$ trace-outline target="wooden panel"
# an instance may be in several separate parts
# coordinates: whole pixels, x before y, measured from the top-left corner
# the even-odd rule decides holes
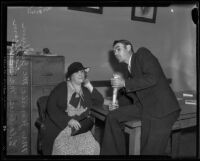
[[[183,120],[180,120],[176,121],[172,128],[173,130],[177,130],[186,128],[196,126],[196,116],[195,118],[191,118]]]
[[[51,56],[53,57],[42,56],[44,57],[38,57],[34,56],[36,57],[32,57],[32,84],[35,85],[47,85],[59,83],[62,79],[63,81],[65,76],[64,73],[64,61],[63,56],[55,57]]]

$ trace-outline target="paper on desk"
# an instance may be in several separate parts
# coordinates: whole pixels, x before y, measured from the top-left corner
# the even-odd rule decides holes
[[[185,104],[192,105],[196,105],[197,104],[196,100],[185,100]]]

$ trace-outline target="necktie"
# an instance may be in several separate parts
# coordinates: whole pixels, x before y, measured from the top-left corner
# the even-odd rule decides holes
[[[75,91],[72,95],[70,102],[69,102],[72,106],[77,107],[80,101],[80,97]]]

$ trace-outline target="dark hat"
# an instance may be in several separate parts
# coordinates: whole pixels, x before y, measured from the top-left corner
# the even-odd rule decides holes
[[[89,67],[85,67],[81,64],[83,63],[77,62],[73,62],[70,66],[69,64],[68,70],[66,76],[66,78],[69,78],[72,74],[77,72],[81,70],[86,70],[84,71],[88,72],[90,68]]]

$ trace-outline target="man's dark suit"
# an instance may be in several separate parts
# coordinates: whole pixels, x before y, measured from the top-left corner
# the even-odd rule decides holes
[[[106,122],[101,151],[102,155],[126,155],[125,143],[125,139],[123,130],[123,122],[133,120],[137,118],[141,119],[142,123],[141,144],[141,155],[163,155],[168,141],[173,123],[174,123],[179,115],[180,109],[178,102],[173,91],[172,90],[156,57],[152,55],[150,51],[142,46],[136,53],[133,53],[131,60],[131,72],[129,78],[125,78],[125,91],[122,97],[119,96],[119,108],[116,110],[110,112],[107,117]]]

